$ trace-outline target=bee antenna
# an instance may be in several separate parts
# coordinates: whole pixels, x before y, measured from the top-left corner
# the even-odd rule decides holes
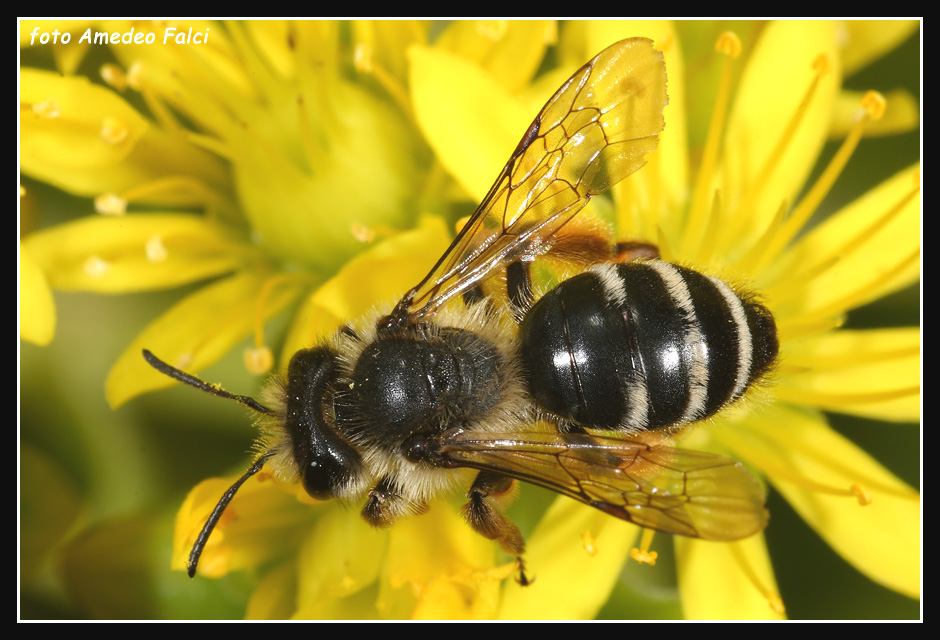
[[[245,481],[260,471],[268,459],[272,456],[273,452],[269,451],[260,457],[245,474],[241,477],[224,493],[207,520],[199,534],[190,553],[187,568],[187,572],[190,578],[194,578],[200,557],[211,534],[228,505]]]
[[[212,385],[199,378],[174,367],[161,360],[145,348],[142,353],[147,362],[158,371],[178,381],[215,396],[233,400],[259,413],[273,416],[275,412],[249,396],[238,395],[230,393],[218,387]]]

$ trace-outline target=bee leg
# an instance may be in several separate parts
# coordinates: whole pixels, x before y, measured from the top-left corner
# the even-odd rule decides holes
[[[470,526],[479,534],[498,543],[505,552],[516,556],[519,573],[516,579],[521,586],[529,586],[534,580],[526,574],[523,556],[525,544],[520,531],[502,512],[499,508],[507,506],[515,496],[515,481],[509,477],[488,471],[480,471],[467,493],[469,501],[464,508],[464,515]]]
[[[367,500],[361,512],[362,517],[371,525],[378,528],[386,528],[391,526],[400,516],[408,514],[420,514],[427,510],[427,504],[411,504],[400,492],[393,482],[390,476],[386,475],[369,491]]]
[[[520,323],[534,302],[534,295],[531,283],[530,262],[520,260],[510,263],[506,269],[506,279],[507,295],[511,312],[517,323]]]
[[[478,533],[488,539],[496,541],[505,552],[516,556],[520,574],[517,579],[524,587],[532,581],[526,576],[524,562],[522,558],[525,546],[520,530],[501,512],[500,507],[505,507],[514,498],[515,481],[509,477],[488,471],[481,471],[476,477],[467,494],[469,501],[464,507],[464,516],[470,526]]]
[[[658,259],[660,255],[658,247],[652,243],[634,242],[618,242],[615,246],[615,262],[624,263],[640,259]]]
[[[464,302],[468,307],[480,303],[486,299],[485,293],[479,282],[476,284],[463,291],[462,296]]]

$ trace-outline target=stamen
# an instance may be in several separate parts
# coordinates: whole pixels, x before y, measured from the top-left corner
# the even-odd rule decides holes
[[[598,552],[595,542],[594,538],[590,531],[585,531],[581,537],[583,547],[587,554],[592,557],[596,556]]]
[[[371,75],[396,103],[401,111],[413,122],[414,120],[410,97],[405,87],[382,66],[376,64],[373,55],[372,47],[366,43],[358,43],[354,51],[354,67],[357,71]]]
[[[62,113],[57,102],[53,99],[49,99],[32,105],[32,111],[38,116],[42,118],[56,118]]]
[[[139,91],[142,89],[146,76],[145,66],[139,62],[134,62],[129,66],[125,77],[127,85],[133,89]]]
[[[741,40],[731,31],[722,34],[716,44],[716,50],[726,56],[719,84],[699,171],[693,193],[693,199],[680,251],[682,255],[692,255],[701,243],[701,237],[708,224],[706,220],[710,195],[708,191],[712,182],[722,139],[729,99],[734,59],[741,53]]]
[[[785,612],[785,608],[782,599],[763,585],[755,571],[741,549],[740,545],[732,543],[728,545],[736,562],[744,574],[754,587],[767,601],[772,611],[777,614],[781,615]]]
[[[83,265],[83,269],[86,274],[92,277],[102,277],[110,271],[111,265],[106,261],[98,256],[90,256],[85,261]]]
[[[777,327],[780,341],[785,342],[798,338],[819,335],[841,327],[844,323],[844,317],[840,316],[817,319],[806,322],[801,320],[799,323],[789,322],[779,322]]]
[[[106,193],[96,197],[94,201],[94,207],[97,212],[104,215],[120,216],[126,214],[127,201],[116,194],[112,193]]]
[[[641,564],[646,564],[655,565],[656,561],[658,557],[658,553],[654,551],[650,551],[650,547],[655,533],[655,530],[644,528],[642,534],[639,548],[633,548],[630,552],[630,557],[637,562]]]
[[[112,116],[104,117],[100,134],[101,139],[105,142],[111,144],[118,144],[127,138],[129,131],[127,124],[121,120]]]
[[[476,22],[476,31],[481,35],[495,42],[503,38],[508,30],[508,24],[506,20],[480,20]]]
[[[106,84],[119,91],[123,92],[126,88],[128,84],[127,76],[121,67],[113,63],[106,63],[101,66],[99,72],[101,77]]]
[[[871,488],[881,493],[903,498],[919,500],[919,494],[906,487],[901,487],[883,483],[876,478],[868,477],[853,482],[846,488],[821,483],[810,479],[794,471],[791,466],[779,464],[769,457],[763,457],[759,465],[766,474],[794,485],[804,490],[836,496],[855,498],[861,506],[867,506],[874,500],[869,492]],[[836,473],[847,478],[859,477],[858,470],[845,465],[822,452],[802,446],[797,439],[789,445],[802,456],[814,461]]]
[[[224,196],[201,181],[188,176],[170,176],[137,184],[120,194],[104,194],[95,201],[96,210],[100,213],[118,214],[119,202],[125,209],[128,203],[152,199],[156,196],[173,196],[186,195],[201,203],[205,206],[209,214],[225,205]],[[99,198],[101,202],[99,209]]]
[[[788,207],[788,203],[784,200],[780,204],[774,216],[761,236],[750,249],[745,257],[738,262],[738,268],[744,273],[754,273],[758,262],[762,256],[767,255],[768,249],[773,239],[780,231],[786,218]]]
[[[854,405],[884,402],[920,395],[921,390],[920,385],[882,391],[867,391],[855,394],[814,393],[812,390],[800,389],[791,396],[784,387],[775,389],[775,396],[780,399],[808,406],[831,407],[839,407],[847,405]]]
[[[714,251],[717,246],[716,239],[723,225],[721,220],[722,208],[721,189],[716,189],[714,193],[709,221],[702,239],[701,248],[698,257],[705,264],[713,257]]]
[[[821,80],[829,71],[829,62],[826,54],[822,54],[814,60],[812,67],[815,73],[803,97],[789,121],[773,150],[767,157],[765,164],[755,178],[748,186],[741,203],[740,211],[752,211],[756,201],[765,188],[768,181],[779,166],[779,160],[785,156],[787,146],[793,139],[807,112]],[[764,236],[748,253],[742,263],[752,272],[763,268],[782,246],[777,240],[783,231],[783,217],[779,220],[775,217]]]
[[[871,504],[872,500],[871,496],[867,489],[860,483],[854,483],[851,487],[851,489],[857,496],[860,506],[866,506]]]
[[[350,230],[353,237],[359,242],[363,244],[371,244],[375,239],[375,231],[369,227],[356,221],[354,221],[351,226]]]
[[[761,269],[799,233],[827,194],[847,163],[858,144],[866,128],[871,122],[880,118],[884,111],[884,98],[875,92],[867,92],[860,105],[862,109],[859,118],[840,148],[814,185],[810,188],[803,200],[795,207],[790,216],[757,263],[757,268]]]
[[[273,365],[273,355],[269,347],[265,346],[260,347],[246,348],[243,355],[246,370],[255,375],[259,375],[264,374],[270,371]]]
[[[828,317],[839,316],[849,309],[857,308],[872,299],[872,283],[862,284],[856,291],[851,291],[842,297],[819,309],[805,312],[802,316],[801,320],[817,320]],[[879,274],[878,283],[891,282],[894,278],[904,272],[920,259],[920,247],[905,258],[901,260],[891,269]]]
[[[384,225],[368,226],[355,221],[351,224],[350,231],[351,235],[358,241],[364,244],[372,244],[376,239],[392,237],[398,233],[397,229]]]
[[[788,273],[781,287],[765,286],[765,293],[779,303],[795,296],[804,294],[801,286],[793,286],[793,283],[809,283],[840,262],[843,258],[860,250],[863,245],[880,231],[899,214],[903,211],[919,191],[919,181],[915,175],[915,183],[912,189],[901,197],[891,208],[854,236],[848,239],[841,245],[832,249],[828,255],[819,256],[816,264],[809,264],[805,270],[796,274]]]
[[[163,243],[162,238],[159,234],[155,234],[146,240],[145,247],[145,254],[148,262],[155,263],[165,262],[168,256],[168,251]]]
[[[160,126],[170,132],[184,132],[182,128],[171,110],[167,108],[162,100],[158,98],[157,93],[147,84],[147,71],[145,65],[139,62],[134,62],[129,66],[126,74],[127,86],[139,92],[151,113]]]

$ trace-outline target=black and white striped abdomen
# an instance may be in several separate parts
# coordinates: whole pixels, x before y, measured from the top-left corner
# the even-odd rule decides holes
[[[532,306],[520,325],[521,354],[530,393],[542,408],[562,418],[588,428],[640,430],[678,426],[711,416],[725,405],[740,398],[751,384],[771,368],[778,353],[776,326],[771,313],[759,303],[735,292],[723,281],[671,263],[653,260],[620,264],[601,264],[560,284]]]

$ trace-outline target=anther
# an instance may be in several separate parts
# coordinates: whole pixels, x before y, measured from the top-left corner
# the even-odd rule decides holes
[[[127,138],[129,131],[127,125],[121,120],[112,116],[104,117],[101,128],[100,135],[102,140],[110,144],[118,144]]]
[[[879,120],[883,117],[886,107],[886,101],[883,95],[876,91],[870,90],[865,93],[860,102],[860,106],[867,114],[871,121],[875,121]]]
[[[730,99],[733,61],[741,51],[741,41],[735,33],[729,31],[721,34],[716,42],[716,51],[726,55],[720,79],[700,165],[693,192],[693,196],[681,251],[683,255],[696,255],[701,245],[704,231],[709,225],[708,215],[713,198],[709,189],[717,166],[720,148],[724,133],[725,121]]]
[[[102,277],[110,271],[110,264],[103,259],[97,256],[89,256],[84,262],[83,269],[86,274],[92,277]]]
[[[716,42],[715,50],[720,53],[727,55],[733,59],[739,57],[742,50],[742,44],[740,38],[732,30],[721,33]]]
[[[140,90],[144,83],[146,74],[144,65],[136,61],[129,66],[126,75],[126,79],[127,85],[136,90]]]
[[[354,69],[359,72],[367,73],[371,73],[373,69],[373,51],[371,45],[364,43],[360,43],[355,46],[353,56]]]
[[[168,256],[168,251],[163,243],[162,236],[158,234],[154,234],[147,239],[145,243],[145,254],[149,263],[160,263],[165,261]]]
[[[117,65],[113,63],[107,63],[102,65],[99,71],[101,77],[106,84],[119,91],[124,91],[127,86],[127,77],[123,70]]]
[[[596,546],[595,541],[592,535],[589,531],[585,531],[581,537],[583,547],[586,553],[590,556],[596,556],[598,551]]]
[[[775,593],[765,587],[744,552],[743,548],[738,543],[730,543],[729,548],[735,561],[741,569],[743,573],[759,594],[765,598],[771,610],[778,614],[782,615],[785,611],[785,607],[781,598]]]
[[[851,487],[852,492],[857,496],[858,501],[861,506],[866,506],[872,503],[872,497],[866,488],[860,483],[854,483]]]
[[[633,548],[630,552],[630,557],[637,562],[641,564],[647,564],[654,565],[658,557],[658,553],[654,551],[650,551],[650,547],[655,533],[652,529],[644,529],[641,538],[639,548]]]
[[[263,345],[258,347],[245,348],[243,355],[244,363],[247,370],[254,375],[259,375],[264,374],[270,371],[273,365],[273,355],[269,347]]]
[[[96,212],[105,215],[119,216],[126,214],[127,201],[114,193],[106,193],[98,196],[94,199],[94,207]]]
[[[817,56],[812,63],[812,69],[820,76],[826,75],[829,71],[831,66],[827,55],[823,53]]]
[[[363,244],[371,244],[375,239],[376,235],[375,230],[361,223],[354,221],[351,226],[350,231],[353,237],[359,242]]]
[[[47,100],[33,104],[32,107],[33,112],[38,116],[44,118],[55,118],[59,116],[61,112],[58,103],[53,99],[49,99]]]

